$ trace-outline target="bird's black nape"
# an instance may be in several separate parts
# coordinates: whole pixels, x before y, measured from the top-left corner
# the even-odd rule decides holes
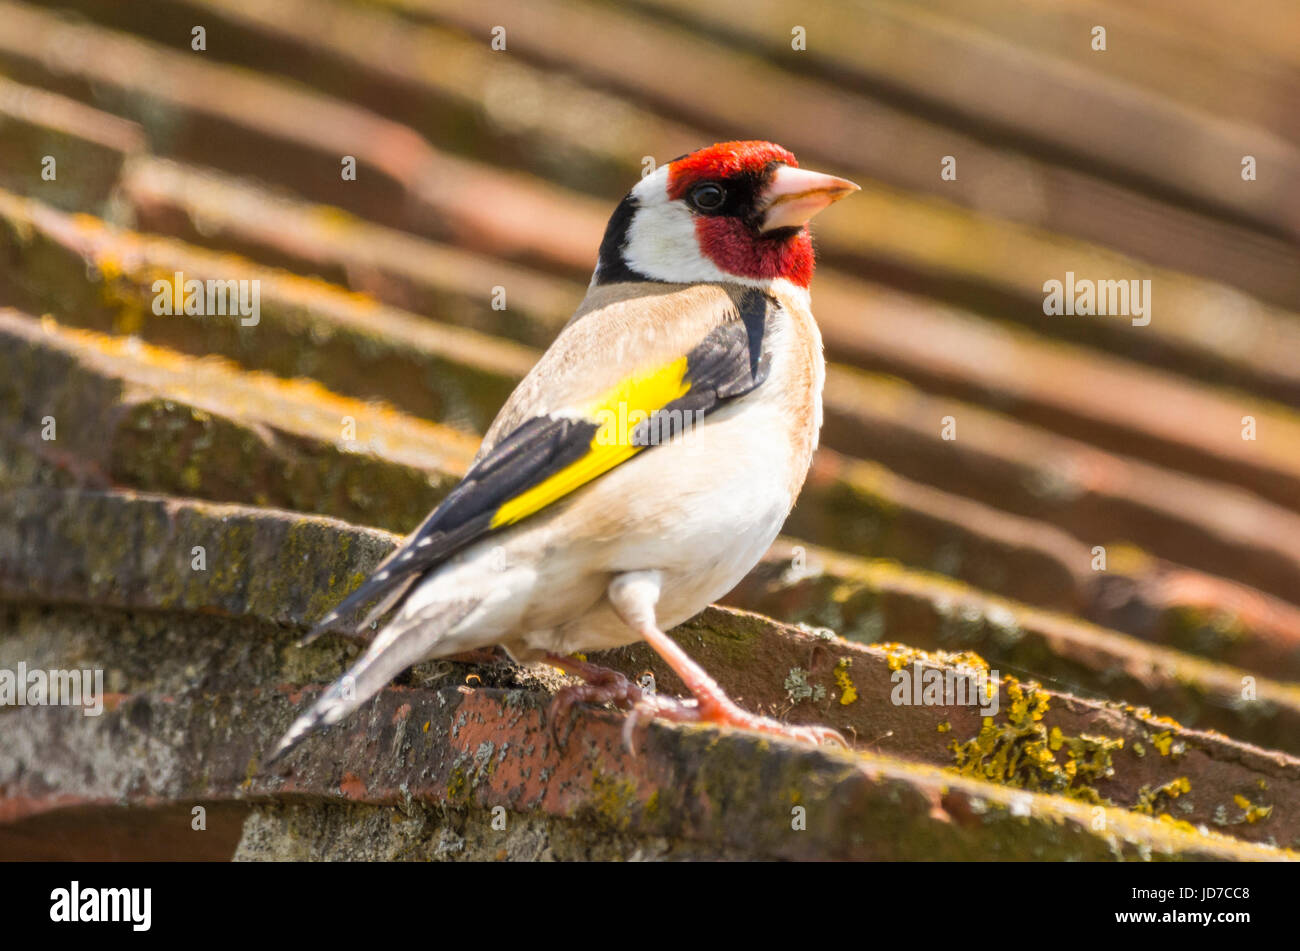
[[[624,254],[629,229],[638,207],[638,200],[630,192],[616,208],[609,221],[600,246],[594,284],[599,285],[630,282],[647,281],[647,277],[633,270],[627,263]]]

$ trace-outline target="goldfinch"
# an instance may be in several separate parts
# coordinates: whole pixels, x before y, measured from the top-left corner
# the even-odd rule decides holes
[[[547,661],[587,681],[560,693],[551,709],[551,725],[576,702],[615,702],[639,715],[716,723],[817,743],[843,740],[831,729],[793,726],[741,710],[664,631],[688,619],[733,588],[773,543],[804,482],[822,423],[823,354],[808,295],[815,260],[807,221],[825,207],[859,188],[850,181],[798,168],[794,154],[770,142],[740,141],[717,144],[672,161],[643,178],[614,210],[601,244],[592,281],[580,307],[495,418],[464,480],[363,584],[317,625],[307,640],[372,607],[351,629],[364,633],[376,618],[393,613],[359,660],[294,723],[267,761],[276,760],[317,729],[337,723],[416,662],[501,644],[517,662]],[[616,674],[568,655],[623,645],[644,638],[687,685],[695,700],[683,701],[649,694]]]

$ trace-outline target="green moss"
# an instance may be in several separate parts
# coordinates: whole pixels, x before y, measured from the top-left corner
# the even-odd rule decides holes
[[[620,831],[624,831],[631,827],[634,813],[647,811],[647,807],[640,805],[635,787],[631,781],[620,775],[607,773],[599,769],[594,769],[591,776],[590,807],[603,824]],[[654,809],[658,810],[657,800]]]
[[[1185,605],[1174,605],[1164,615],[1165,635],[1171,646],[1199,655],[1221,659],[1231,659],[1234,651],[1250,641],[1252,632],[1234,613],[1220,610],[1211,610]]]
[[[723,664],[740,668],[748,665],[753,655],[754,644],[765,632],[770,622],[767,618],[743,612],[705,612],[674,629],[673,635],[689,648],[692,641]]]

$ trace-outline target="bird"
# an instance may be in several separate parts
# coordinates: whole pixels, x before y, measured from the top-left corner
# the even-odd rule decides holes
[[[316,624],[303,642],[338,628],[363,636],[388,615],[356,662],[294,722],[264,763],[274,763],[316,731],[338,724],[412,664],[500,646],[517,663],[547,662],[584,681],[559,691],[549,711],[552,725],[578,703],[612,703],[629,711],[628,728],[641,717],[709,723],[817,744],[845,743],[831,728],[788,724],[744,710],[728,698],[717,682],[666,633],[730,591],[754,566],[778,536],[808,473],[822,423],[823,347],[808,294],[815,262],[808,220],[860,187],[844,178],[800,168],[793,152],[766,140],[717,143],[666,163],[643,176],[614,209],[598,249],[592,280],[578,308],[499,412],[461,481],[360,586]],[[691,699],[665,697],[576,655],[642,641],[647,641],[688,688]]]

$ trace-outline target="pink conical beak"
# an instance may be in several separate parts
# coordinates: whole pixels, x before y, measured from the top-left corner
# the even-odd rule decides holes
[[[765,212],[760,230],[765,232],[781,228],[801,227],[816,214],[834,202],[860,189],[855,183],[838,177],[788,166],[779,166],[762,194]]]

